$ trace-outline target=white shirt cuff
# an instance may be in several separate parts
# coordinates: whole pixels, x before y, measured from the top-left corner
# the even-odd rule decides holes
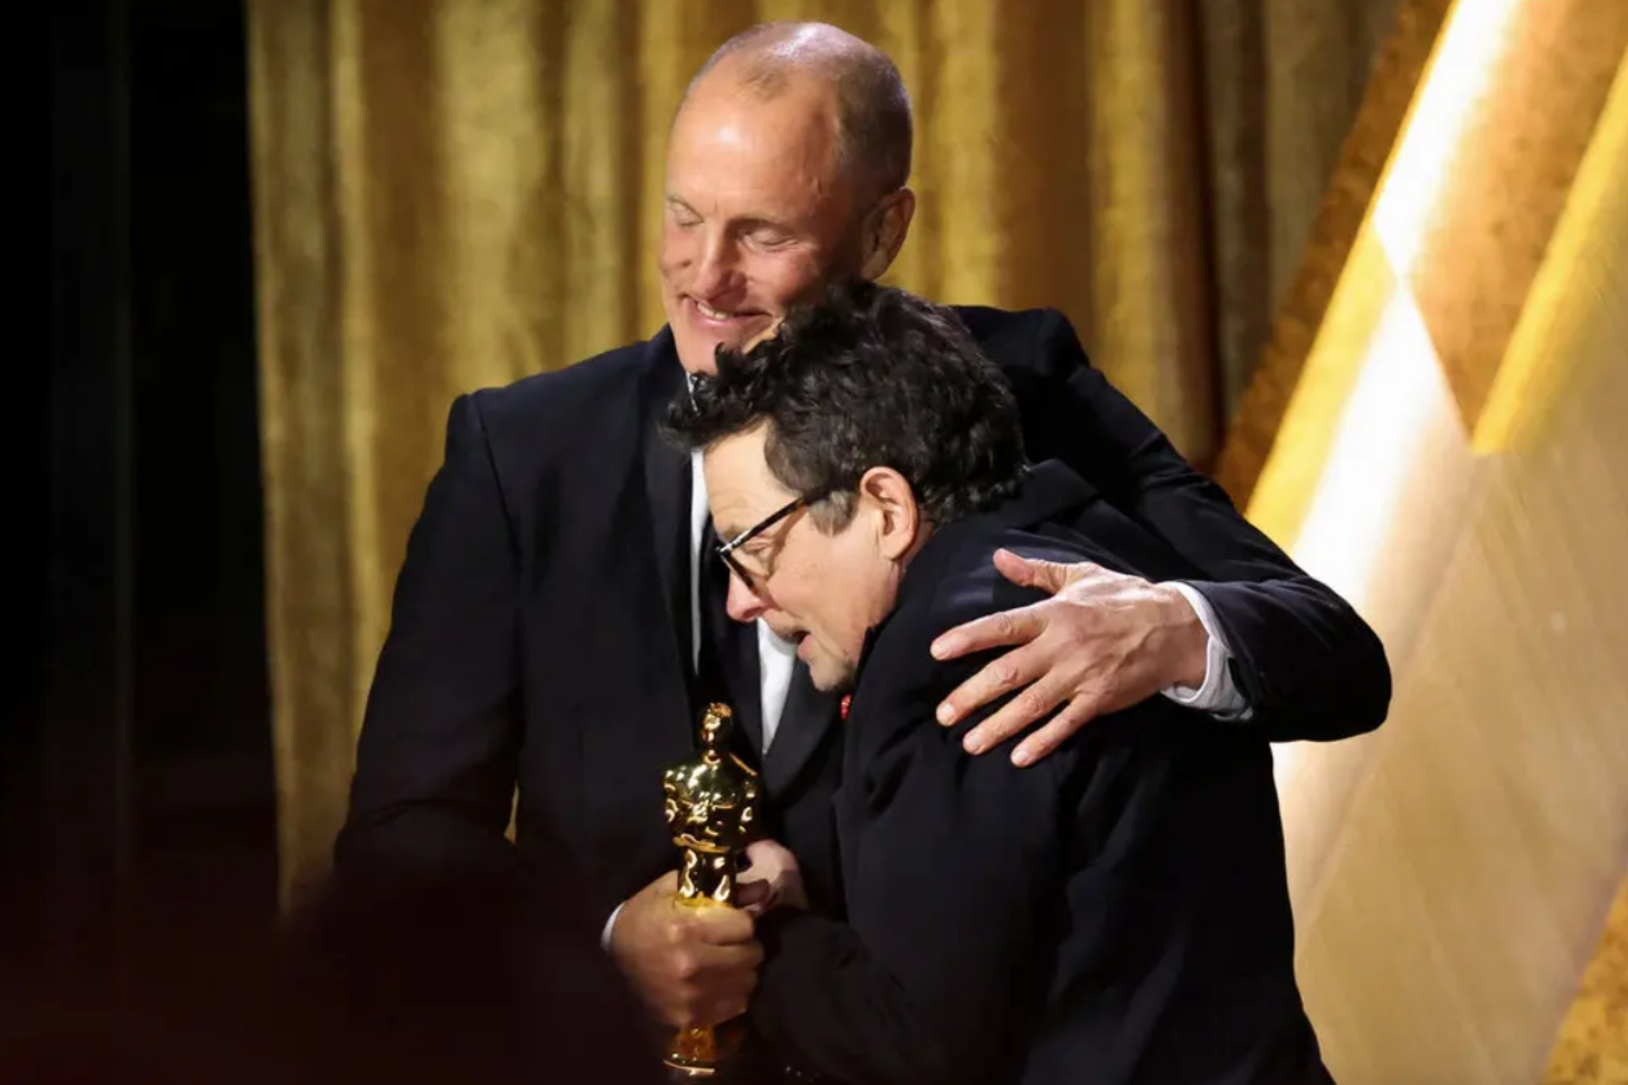
[[[601,949],[606,952],[610,952],[612,935],[615,923],[626,902],[624,902],[616,907],[609,916],[603,928],[600,941]]]
[[[1207,634],[1206,669],[1203,684],[1196,690],[1181,686],[1173,686],[1162,691],[1165,696],[1183,706],[1206,712],[1224,720],[1247,720],[1253,712],[1234,683],[1230,668],[1231,653],[1211,605],[1202,593],[1191,585],[1171,580],[1164,585],[1179,591],[1192,607]]]

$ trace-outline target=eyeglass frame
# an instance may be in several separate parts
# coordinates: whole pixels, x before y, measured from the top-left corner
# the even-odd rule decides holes
[[[747,588],[755,593],[760,590],[756,578],[733,556],[735,551],[771,527],[789,517],[799,510],[815,503],[824,498],[799,496],[756,524],[716,547],[716,554]],[[764,574],[765,582],[772,574],[772,569]]]

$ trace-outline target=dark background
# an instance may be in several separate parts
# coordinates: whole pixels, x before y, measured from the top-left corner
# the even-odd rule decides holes
[[[270,921],[276,909],[275,810],[267,685],[244,9],[228,0],[80,0],[51,7],[51,365],[29,415],[39,469],[24,470],[11,534],[20,666],[0,770],[6,816],[5,903],[22,913],[4,927],[31,947],[51,946],[90,961],[121,958],[132,935],[204,924]]]

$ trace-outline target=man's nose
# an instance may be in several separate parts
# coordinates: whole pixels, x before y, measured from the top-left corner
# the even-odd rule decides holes
[[[737,256],[734,245],[725,234],[718,232],[710,235],[703,241],[697,262],[693,293],[705,300],[719,297],[735,285],[738,268]]]
[[[767,608],[762,598],[743,581],[739,574],[731,570],[726,605],[727,612],[732,619],[744,623],[756,620]]]

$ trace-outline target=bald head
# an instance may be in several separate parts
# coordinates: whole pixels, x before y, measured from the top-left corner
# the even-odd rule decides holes
[[[710,373],[718,347],[740,351],[773,332],[786,314],[838,278],[874,279],[886,273],[905,240],[914,209],[914,195],[907,186],[911,152],[911,108],[897,70],[885,54],[849,34],[824,24],[783,23],[758,26],[724,44],[694,79],[676,116],[668,140],[664,184],[665,211],[657,262],[663,285],[663,301],[679,360],[690,373]]]
[[[800,80],[814,80],[822,84],[834,109],[838,130],[837,154],[840,166],[854,177],[861,189],[878,196],[904,187],[911,169],[913,126],[910,100],[896,66],[885,53],[859,38],[836,27],[820,23],[777,22],[759,25],[740,33],[722,45],[701,68],[686,91],[685,103],[704,82],[725,81],[767,102],[788,94]]]

